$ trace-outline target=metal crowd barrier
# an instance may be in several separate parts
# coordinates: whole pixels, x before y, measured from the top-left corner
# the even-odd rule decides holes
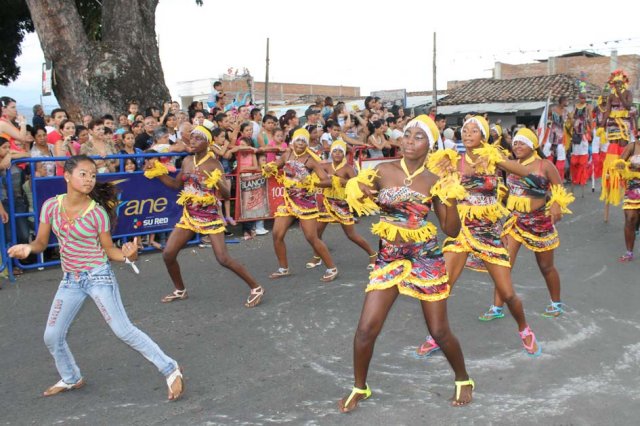
[[[17,220],[21,218],[32,218],[36,236],[38,231],[40,213],[37,207],[39,203],[35,180],[56,180],[63,179],[63,176],[47,177],[36,177],[36,165],[40,162],[60,161],[64,162],[68,157],[38,157],[12,160],[11,166],[25,164],[30,168],[32,197],[32,212],[15,212],[15,202],[14,191],[10,170],[6,174],[6,183],[9,208],[8,212],[11,235],[9,246],[17,244]],[[1,232],[2,240],[0,244],[0,248],[2,259],[2,266],[0,270],[7,268],[9,280],[14,282],[13,270],[14,266],[27,270],[59,265],[61,260],[44,260],[44,253],[38,254],[36,262],[29,264],[23,264],[20,260],[8,258],[3,228]],[[119,172],[99,174],[97,178],[108,177],[129,176],[133,173],[124,172],[125,159],[153,158],[158,157],[183,157],[187,155],[183,153],[149,153],[147,154],[120,154],[103,157],[95,156],[89,156],[93,159],[99,160],[120,159]],[[113,235],[114,240],[119,240],[123,243],[129,238],[151,234],[156,234],[173,231],[173,226],[149,231]],[[197,233],[195,238],[188,243],[193,244],[200,242],[200,237]],[[59,246],[57,241],[48,244],[47,248]],[[150,251],[155,249],[148,247],[144,251]],[[134,173],[142,173],[140,170]]]

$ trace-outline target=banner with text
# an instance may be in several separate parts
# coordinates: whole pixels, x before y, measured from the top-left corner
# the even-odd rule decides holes
[[[98,175],[99,182],[110,182],[116,186],[120,192],[119,197],[119,204],[117,209],[118,217],[116,227],[112,233],[117,236],[165,230],[173,228],[181,216],[182,212],[182,206],[176,204],[177,191],[169,188],[157,180],[150,180],[144,177],[142,172]],[[58,177],[42,178],[34,178],[34,194],[38,197],[34,201],[36,210],[39,214],[42,204],[49,198],[66,192],[66,184],[62,176]]]
[[[272,212],[270,212],[270,207],[267,180],[261,173],[241,173],[239,176],[239,185],[240,191],[239,195],[240,205],[240,220],[259,219],[272,217]]]

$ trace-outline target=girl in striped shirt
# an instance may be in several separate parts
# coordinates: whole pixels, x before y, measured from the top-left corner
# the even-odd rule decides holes
[[[45,343],[53,357],[61,380],[44,391],[45,397],[82,387],[85,383],[66,341],[67,332],[77,313],[87,297],[91,297],[116,336],[150,360],[166,378],[168,387],[168,400],[175,400],[181,397],[184,391],[184,381],[181,370],[176,361],[166,355],[151,338],[134,326],[126,315],[115,276],[108,260],[124,261],[135,260],[137,256],[137,241],[127,243],[120,249],[113,245],[110,228],[116,216],[117,194],[114,186],[109,183],[96,183],[96,163],[84,154],[68,158],[64,164],[64,177],[67,183],[67,192],[45,201],[42,207],[37,237],[32,243],[15,245],[7,251],[11,257],[22,259],[33,253],[40,253],[47,247],[52,230],[59,241],[63,276],[50,310],[44,336]]]

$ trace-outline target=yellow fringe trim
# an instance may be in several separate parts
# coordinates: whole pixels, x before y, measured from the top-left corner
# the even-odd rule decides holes
[[[640,209],[640,201],[637,201],[625,200],[623,206],[623,210],[635,210]]]
[[[430,193],[432,197],[438,197],[444,205],[449,206],[452,204],[448,200],[462,200],[466,197],[467,193],[466,189],[461,185],[459,176],[456,174],[454,175],[450,175],[440,178],[431,188]]]
[[[465,218],[474,219],[483,219],[494,222],[510,214],[510,211],[504,207],[501,203],[495,203],[495,204],[484,206],[476,206],[464,204],[458,204],[458,211],[461,219],[464,220]]]
[[[451,165],[455,168],[457,168],[457,164],[460,159],[460,157],[457,152],[452,149],[444,149],[429,154],[427,161],[427,167],[430,172],[442,178],[448,173],[446,170],[439,166],[439,165],[443,160],[448,159]]]
[[[218,188],[218,183],[222,175],[222,173],[220,169],[216,169],[211,173],[210,174],[205,171],[208,177],[207,178],[204,182],[205,186],[210,189],[216,187],[214,188]]]
[[[370,280],[382,277],[389,272],[400,267],[403,269],[396,277],[389,281],[372,284],[367,285],[365,292],[388,289],[392,287],[397,286],[400,294],[416,298],[420,300],[429,301],[436,301],[445,299],[449,296],[450,288],[448,285],[446,291],[435,294],[426,294],[400,284],[404,281],[416,285],[424,287],[440,285],[448,282],[449,278],[446,274],[442,277],[432,280],[423,280],[415,279],[410,276],[412,271],[412,265],[411,261],[404,259],[400,259],[392,262],[379,270],[373,271],[370,275]]]
[[[551,196],[546,206],[548,210],[553,203],[557,203],[561,207],[561,211],[563,214],[572,213],[567,207],[576,199],[571,193],[567,192],[565,188],[560,184],[551,185]]]
[[[389,241],[395,241],[398,235],[405,241],[426,241],[437,235],[437,229],[431,222],[417,229],[407,229],[388,222],[381,222],[374,224],[371,229],[373,234],[381,237]]]
[[[508,196],[509,192],[509,190],[507,186],[502,182],[502,178],[499,178],[499,180],[497,192],[497,198],[499,203],[503,203],[501,202]]]
[[[198,204],[203,206],[216,204],[218,201],[217,197],[213,194],[201,195],[194,194],[189,192],[181,191],[177,200],[176,203],[183,206],[186,204]]]
[[[374,180],[378,177],[376,170],[372,169],[361,169],[357,176],[348,181],[345,187],[345,198],[349,206],[351,211],[355,211],[359,215],[370,215],[379,212],[380,208],[372,199],[365,197],[359,185],[361,184],[372,188]]]
[[[614,119],[619,118],[628,118],[629,116],[629,111],[625,110],[619,110],[615,111],[611,111],[609,117],[610,118]]]
[[[144,176],[149,179],[151,179],[164,175],[168,175],[168,170],[166,166],[160,161],[156,160],[153,167],[151,169],[147,170],[144,172]]]
[[[617,205],[621,202],[623,197],[622,190],[624,183],[624,171],[617,168],[617,164],[621,161],[618,155],[612,154],[606,154],[603,164],[602,183],[602,190],[600,200],[610,204]]]
[[[513,195],[509,195],[506,208],[512,211],[515,210],[521,212],[531,212],[531,199],[528,197],[517,196]]]
[[[503,149],[494,145],[487,144],[483,144],[483,146],[479,148],[474,149],[473,153],[487,160],[488,164],[485,170],[482,170],[482,167],[477,169],[479,173],[494,174],[496,169],[496,164],[503,162],[507,159]]]
[[[181,223],[181,225],[186,226],[191,226],[191,228],[184,228],[186,229],[190,229],[196,232],[200,232],[193,227],[190,223],[196,222],[192,220],[192,219],[185,206],[183,210],[183,214],[181,219],[179,223],[183,221],[187,223]],[[208,227],[216,225],[221,225],[222,230],[225,229],[223,221],[219,219],[208,222],[202,223],[198,223],[199,227]],[[221,232],[223,231],[218,231]]]
[[[176,227],[192,231],[196,233],[205,234],[209,235],[210,234],[218,234],[225,231],[225,227],[223,226],[211,230],[207,230],[199,229],[189,224],[185,223],[178,223]]]
[[[334,175],[331,177],[332,186],[324,189],[323,193],[326,197],[343,200],[346,198],[345,187],[341,186],[340,176]]]
[[[386,282],[367,286],[367,292],[370,287],[375,287],[371,289],[386,289],[398,284],[406,278],[411,273],[412,263],[409,259],[400,259],[392,262],[380,269],[372,271],[369,275],[369,279],[372,280],[383,276],[393,270],[402,267],[402,271],[397,276],[391,280]]]

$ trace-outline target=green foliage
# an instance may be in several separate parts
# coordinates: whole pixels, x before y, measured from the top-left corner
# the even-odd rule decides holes
[[[16,59],[21,53],[21,44],[26,34],[34,31],[33,24],[31,20],[30,13],[24,0],[4,0],[2,7],[2,17],[0,20],[0,85],[7,85],[18,77],[20,73],[20,67],[16,64]]]

